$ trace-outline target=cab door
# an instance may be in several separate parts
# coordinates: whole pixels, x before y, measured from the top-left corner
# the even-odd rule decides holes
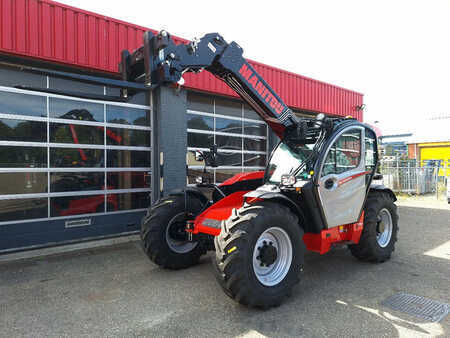
[[[317,189],[322,209],[328,228],[356,222],[358,220],[364,201],[367,187],[366,180],[367,171],[365,166],[364,135],[365,131],[363,127],[357,126],[351,126],[344,129],[335,136],[333,142],[329,145],[325,155],[322,159],[320,169]]]

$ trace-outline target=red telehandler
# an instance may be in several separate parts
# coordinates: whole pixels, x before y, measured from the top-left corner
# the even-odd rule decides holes
[[[243,49],[234,42],[228,43],[216,32],[189,43],[176,45],[165,30],[155,35],[148,31],[144,36],[144,45],[132,53],[122,52],[121,70],[124,81],[160,85],[178,83],[185,72],[209,71],[228,85],[259,114],[281,140],[271,154],[265,171],[238,174],[217,186],[198,179],[199,183],[173,192],[150,207],[142,222],[141,234],[144,250],[153,262],[165,268],[180,269],[194,265],[207,250],[216,250],[213,262],[216,278],[227,295],[242,304],[264,308],[279,305],[299,279],[303,266],[305,249],[324,254],[334,245],[348,245],[352,255],[361,260],[373,262],[384,262],[390,258],[397,238],[398,220],[395,194],[384,186],[372,184],[378,163],[376,134],[370,127],[354,119],[327,117],[320,114],[315,118],[297,118],[282,100],[242,56]],[[196,159],[205,161],[205,166],[215,166],[217,148],[212,147],[210,152],[196,152]],[[213,190],[211,201],[204,195],[200,188],[209,188]],[[132,89],[122,91],[123,96],[132,95]]]

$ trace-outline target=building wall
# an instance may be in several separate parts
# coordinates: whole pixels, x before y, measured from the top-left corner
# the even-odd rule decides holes
[[[127,49],[131,51],[141,46],[144,32],[151,29],[124,22],[48,0],[0,0],[0,53],[15,55],[76,67],[86,70],[100,71],[117,75],[121,51]],[[362,111],[356,108],[364,103],[362,94],[253,61],[249,61],[252,65],[291,108],[342,116],[353,116],[362,122]],[[185,74],[185,88],[207,92],[217,95],[238,97],[227,85],[207,72],[199,74]],[[175,38],[176,43],[187,43],[185,39]]]

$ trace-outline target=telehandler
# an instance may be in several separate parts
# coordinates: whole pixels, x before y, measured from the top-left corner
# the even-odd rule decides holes
[[[216,250],[213,262],[216,278],[226,294],[241,304],[264,308],[278,306],[298,281],[303,268],[305,249],[324,254],[337,245],[347,245],[352,255],[361,260],[379,263],[390,258],[397,240],[398,218],[394,193],[389,189],[373,183],[378,162],[376,133],[369,126],[351,118],[326,117],[321,113],[315,118],[298,118],[242,55],[243,49],[235,42],[228,43],[217,33],[207,34],[200,39],[184,44],[175,44],[168,32],[162,31],[157,34],[145,33],[143,46],[132,53],[123,51],[120,67],[124,81],[160,85],[178,84],[185,72],[209,71],[224,82],[258,113],[280,139],[269,159],[265,171],[240,173],[219,185],[210,184],[199,177],[196,185],[189,185],[162,198],[148,209],[147,215],[142,219],[141,236],[144,250],[153,262],[165,268],[180,269],[195,265],[208,250]],[[205,160],[205,166],[215,166],[216,146],[209,152],[196,152],[196,160]],[[206,197],[201,188],[212,188],[212,198]]]

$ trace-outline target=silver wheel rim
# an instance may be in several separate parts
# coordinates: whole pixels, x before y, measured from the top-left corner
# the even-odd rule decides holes
[[[166,228],[166,241],[170,249],[175,252],[181,254],[187,253],[194,249],[197,245],[197,242],[182,241],[172,238],[169,231],[170,227],[174,225],[182,220],[184,221],[185,217],[184,216],[184,212],[176,215],[170,220],[167,227]]]
[[[266,286],[273,286],[279,284],[285,277],[289,271],[292,261],[292,256],[293,252],[290,238],[286,231],[278,227],[271,227],[263,232],[258,239],[255,245],[253,255],[253,268],[256,276],[259,282]],[[259,258],[261,249],[264,245],[270,245],[276,248],[277,255],[276,260],[268,266],[261,266],[261,259]]]
[[[389,243],[392,236],[393,224],[392,220],[392,216],[388,209],[384,208],[382,209],[381,209],[378,215],[379,219],[379,222],[377,226],[377,241],[380,247],[386,247]]]

